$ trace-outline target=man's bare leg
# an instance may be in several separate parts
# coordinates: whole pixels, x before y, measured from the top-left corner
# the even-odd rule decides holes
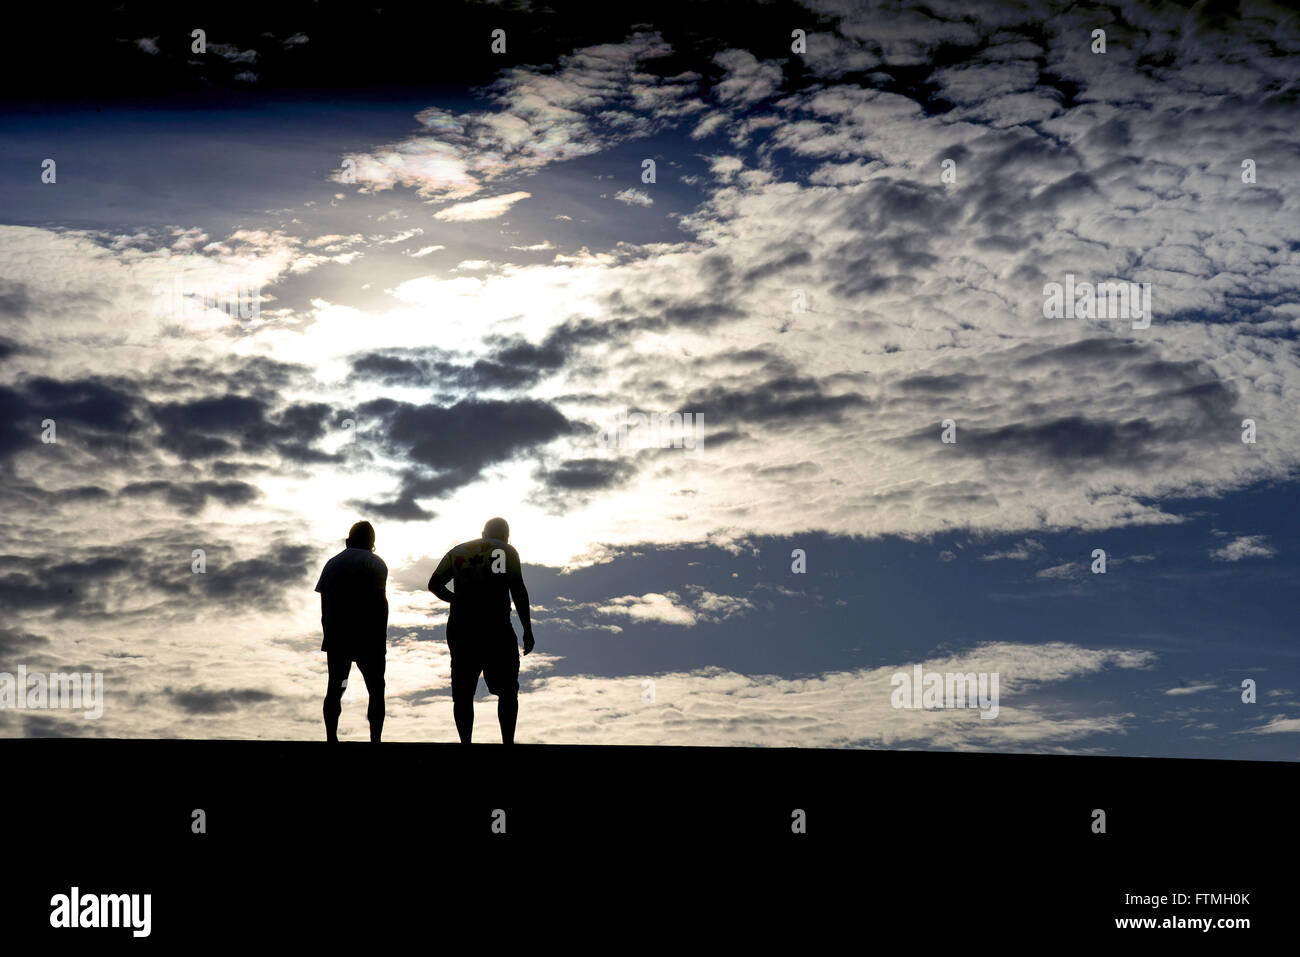
[[[500,696],[498,703],[498,715],[503,745],[513,745],[518,711],[518,699],[517,695]]]
[[[323,705],[323,714],[327,735],[327,742],[338,743],[337,728],[341,712],[341,706],[340,695],[329,694],[326,698]]]
[[[358,659],[357,664],[362,673],[368,692],[367,716],[372,744],[381,742],[385,716],[385,682],[386,660],[383,655]]]
[[[351,669],[351,659],[343,653],[327,652],[328,682],[327,693],[323,703],[323,715],[328,742],[338,743],[337,728],[341,712],[341,699],[347,684]]]
[[[474,720],[474,706],[473,697],[460,700],[454,700],[453,706],[454,718],[461,743],[467,745],[471,743]]]

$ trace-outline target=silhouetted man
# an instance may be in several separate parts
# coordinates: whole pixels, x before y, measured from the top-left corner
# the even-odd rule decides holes
[[[375,532],[370,523],[362,520],[351,527],[343,550],[326,562],[315,590],[321,593],[322,622],[324,634],[321,650],[327,652],[328,684],[323,710],[328,742],[338,742],[337,727],[341,709],[341,700],[355,660],[365,682],[369,698],[367,713],[371,742],[380,743],[385,714],[384,700],[388,606],[385,593],[387,566],[374,552]]]
[[[451,658],[451,680],[455,723],[462,744],[471,744],[474,716],[474,697],[481,673],[490,693],[498,696],[498,714],[503,744],[513,744],[518,708],[519,649],[510,618],[511,598],[522,624],[524,655],[534,650],[528,594],[523,581],[518,553],[509,543],[509,526],[503,518],[493,518],[486,523],[480,539],[457,545],[443,557],[430,579],[429,588],[437,597],[451,604],[447,628],[447,637]],[[455,590],[446,588],[449,581]]]

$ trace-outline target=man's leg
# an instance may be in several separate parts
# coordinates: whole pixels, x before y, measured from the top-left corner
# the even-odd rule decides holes
[[[503,744],[508,745],[513,744],[518,711],[518,698],[517,693],[500,695],[498,703],[498,716]]]
[[[474,697],[477,687],[480,670],[476,663],[472,664],[453,655],[451,667],[451,677],[454,719],[461,744],[471,745],[474,718]]]
[[[367,718],[370,730],[370,739],[372,743],[380,743],[385,716],[385,704],[384,700],[385,684],[386,656],[383,650],[358,658],[357,663],[365,682],[368,694]]]
[[[518,686],[519,655],[516,647],[506,650],[504,648],[491,669],[485,669],[484,676],[490,692],[498,695],[498,716],[503,746],[513,744],[518,711]]]
[[[328,684],[323,706],[323,714],[328,742],[338,742],[337,727],[341,710],[341,698],[350,673],[352,661],[349,653],[330,650],[327,654]]]
[[[471,744],[474,719],[474,706],[472,694],[461,699],[454,699],[453,705],[454,719],[461,744],[467,745]]]

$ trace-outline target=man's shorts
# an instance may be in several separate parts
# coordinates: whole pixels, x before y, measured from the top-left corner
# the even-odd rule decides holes
[[[352,665],[355,661],[361,673],[369,694],[382,698],[385,686],[386,650],[384,646],[373,642],[358,644],[335,641],[326,653],[329,679],[329,692],[342,694],[342,683],[349,679]]]
[[[480,674],[485,680],[489,693],[500,696],[517,695],[519,686],[518,679],[521,658],[516,647],[502,647],[487,654],[481,649],[463,650],[459,648],[452,652],[451,665],[451,679],[453,700],[472,699],[476,691]]]

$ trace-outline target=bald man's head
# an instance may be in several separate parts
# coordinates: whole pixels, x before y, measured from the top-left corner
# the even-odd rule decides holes
[[[508,543],[509,539],[509,526],[505,519],[498,517],[490,519],[485,525],[482,534],[482,538],[499,540]]]

